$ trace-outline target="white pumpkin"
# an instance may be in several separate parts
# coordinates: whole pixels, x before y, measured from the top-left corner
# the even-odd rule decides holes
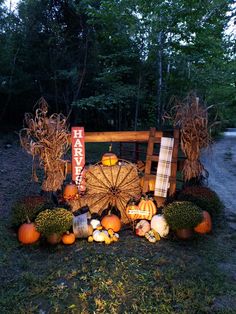
[[[151,222],[151,228],[155,230],[160,236],[161,237],[165,237],[169,232],[169,226],[166,221],[163,215],[158,214],[153,216]]]
[[[95,229],[99,226],[101,225],[99,220],[97,219],[91,219],[90,224],[92,225],[93,229]]]
[[[105,241],[104,234],[104,233],[99,230],[95,230],[93,233],[93,240],[97,242],[101,242]]]

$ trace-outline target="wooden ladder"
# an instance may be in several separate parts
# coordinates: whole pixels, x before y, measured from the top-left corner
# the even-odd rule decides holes
[[[147,149],[146,160],[145,170],[144,177],[143,193],[147,193],[149,189],[149,180],[152,179],[156,180],[156,174],[152,174],[151,171],[153,161],[158,163],[159,159],[159,156],[154,154],[154,145],[157,143],[161,144],[161,137],[163,136],[163,132],[157,132],[155,128],[151,128],[150,130]],[[172,155],[171,168],[171,174],[169,178],[170,185],[168,193],[168,197],[169,196],[173,195],[176,191],[176,184],[177,164],[178,158],[179,136],[179,129],[174,129],[173,135],[174,139],[174,143]],[[166,198],[157,196],[154,196],[158,206],[159,207],[163,206],[164,203]]]

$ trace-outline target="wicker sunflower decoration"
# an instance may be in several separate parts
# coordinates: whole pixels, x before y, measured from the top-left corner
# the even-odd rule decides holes
[[[86,184],[87,192],[85,196],[81,198],[82,205],[87,204],[90,208],[91,213],[97,213],[101,214],[109,205],[114,206],[120,211],[121,217],[121,221],[126,224],[130,222],[129,218],[127,217],[125,209],[128,202],[131,198],[136,198],[140,196],[141,192],[141,188],[139,182],[139,178],[137,169],[136,165],[124,160],[120,160],[118,164],[113,166],[104,166],[100,163],[90,166],[86,173]]]

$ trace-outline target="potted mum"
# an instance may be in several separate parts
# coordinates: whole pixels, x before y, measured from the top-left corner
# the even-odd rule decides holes
[[[63,233],[64,233],[70,229],[72,225],[73,219],[73,214],[67,210],[63,208],[54,208],[56,209],[51,209],[53,210],[48,209],[40,213],[37,217],[35,221],[36,228],[42,235],[42,236],[46,237],[48,242],[51,244],[56,244],[60,242]]]
[[[202,211],[198,206],[190,202],[186,201],[181,201],[183,202],[177,201],[179,202],[174,202],[166,206],[163,211],[166,220],[172,230],[175,231],[177,236],[182,239],[187,239],[191,237],[193,233],[193,228],[199,224],[202,220],[203,216]]]

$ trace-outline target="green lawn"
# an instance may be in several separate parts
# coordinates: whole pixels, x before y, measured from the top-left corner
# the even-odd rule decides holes
[[[225,298],[232,298],[236,294],[233,280],[226,276],[219,268],[219,262],[227,262],[236,238],[231,234],[226,235],[227,227],[222,219],[220,226],[215,227],[213,234],[204,236],[196,236],[193,240],[184,242],[177,240],[172,236],[155,244],[151,244],[144,239],[134,236],[131,231],[127,230],[120,232],[120,241],[107,246],[105,244],[89,243],[85,240],[77,240],[73,246],[65,246],[61,244],[55,247],[48,246],[44,243],[36,244],[32,246],[23,246],[18,243],[15,233],[9,229],[7,221],[1,221],[0,226],[1,231],[0,258],[1,266],[0,305],[1,313],[147,313],[187,313],[235,313],[236,308],[229,301],[225,302]]]

